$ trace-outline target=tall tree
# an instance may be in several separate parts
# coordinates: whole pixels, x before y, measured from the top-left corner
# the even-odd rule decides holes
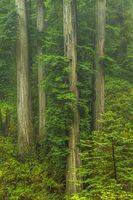
[[[96,47],[95,66],[95,71],[96,69],[95,76],[95,94],[94,117],[94,126],[95,130],[98,130],[100,127],[100,121],[104,112],[104,99],[105,91],[104,69],[103,60],[104,56],[104,52],[105,34],[105,22],[106,4],[106,0],[97,0],[96,20]]]
[[[44,66],[41,62],[38,61],[38,81],[39,103],[39,138],[40,136],[41,138],[45,131],[45,116],[44,114],[46,106],[46,97],[45,92],[41,85],[42,81],[45,79],[45,75]],[[37,0],[37,27],[38,35],[37,48],[37,52],[38,56],[41,56],[43,52],[42,51],[42,41],[44,34],[43,36],[44,30],[44,4],[43,0]]]
[[[31,116],[31,103],[30,90],[29,69],[29,54],[28,49],[29,51],[28,44],[28,29],[26,4],[26,0],[16,0],[17,13],[18,17],[18,34],[17,55],[17,110],[18,130],[18,153],[21,158],[24,159],[27,154],[29,153],[31,142],[32,123]]]
[[[78,101],[77,77],[77,52],[76,48],[77,44],[76,23],[76,0],[64,0],[63,2],[63,6],[64,26],[64,49],[65,55],[70,61],[71,67],[69,81],[70,79],[70,89],[73,94],[74,94],[76,101],[76,102],[73,109],[73,117],[71,126],[69,134],[69,154],[67,164],[67,168],[66,189],[67,194],[70,195],[79,191],[80,191],[81,187],[78,184],[80,177],[77,171],[80,166],[80,160],[78,144],[79,140],[79,125],[80,121],[78,107],[77,105]]]

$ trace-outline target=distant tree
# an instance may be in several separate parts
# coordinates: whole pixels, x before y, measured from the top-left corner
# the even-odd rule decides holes
[[[46,105],[46,95],[44,90],[41,85],[42,81],[45,79],[45,75],[44,64],[42,64],[39,60],[38,62],[38,83],[39,101],[39,138],[40,136],[41,138],[45,131],[45,114],[44,116]],[[37,52],[38,56],[41,56],[43,52],[42,51],[43,45],[42,40],[44,36],[44,12],[45,12],[44,8],[44,4],[43,0],[37,0],[37,29],[38,33],[37,48]]]
[[[96,47],[95,66],[95,71],[96,69],[95,76],[95,96],[94,115],[94,129],[97,130],[100,128],[100,121],[101,117],[104,112],[104,103],[105,99],[104,95],[105,91],[104,77],[104,67],[103,63],[104,53],[105,32],[105,22],[106,4],[106,0],[97,0],[96,15]]]

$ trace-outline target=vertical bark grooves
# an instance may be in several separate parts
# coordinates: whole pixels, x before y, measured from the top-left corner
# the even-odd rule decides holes
[[[44,134],[45,136],[45,115],[44,115],[46,107],[46,95],[44,90],[41,86],[41,82],[45,79],[45,72],[44,65],[42,63],[38,62],[38,87],[39,103],[39,138],[41,138]],[[43,52],[42,51],[42,38],[44,31],[44,5],[43,0],[37,0],[37,27],[38,35],[37,48],[37,52],[38,56],[41,56]]]
[[[66,188],[66,192],[70,197],[70,195],[80,191],[81,190],[81,186],[79,185],[80,177],[78,174],[77,170],[78,170],[81,164],[80,160],[78,144],[79,142],[79,123],[80,119],[79,118],[79,114],[77,105],[78,101],[77,77],[77,52],[76,48],[77,44],[76,27],[76,0],[64,0],[63,3],[64,26],[64,48],[65,56],[70,60],[71,64],[71,70],[69,79],[70,81],[70,90],[75,96],[76,100],[76,104],[73,110],[73,120],[69,134],[69,142],[68,146],[69,150],[69,154],[67,162],[67,167]]]
[[[32,122],[31,117],[31,100],[30,93],[29,72],[29,62],[28,41],[28,29],[27,18],[26,5],[26,1],[24,0],[16,0],[16,4],[18,19],[18,34],[17,55],[17,112],[18,132],[18,152],[19,156],[23,159],[29,152],[30,147],[31,143]]]
[[[95,97],[94,122],[94,126],[95,130],[98,130],[100,127],[100,121],[104,112],[104,97],[105,93],[104,82],[105,82],[104,77],[104,68],[103,64],[104,52],[105,32],[105,22],[106,16],[105,18],[106,8],[106,0],[97,0],[96,21],[96,50],[95,67],[95,71],[96,69],[95,76]]]

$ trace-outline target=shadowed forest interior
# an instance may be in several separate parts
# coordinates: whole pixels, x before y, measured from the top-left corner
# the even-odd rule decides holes
[[[133,0],[0,0],[0,200],[133,200]]]

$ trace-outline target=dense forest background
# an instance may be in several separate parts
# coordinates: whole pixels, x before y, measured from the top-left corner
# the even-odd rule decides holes
[[[133,195],[133,76],[133,0],[127,0],[36,0],[0,0],[0,200],[61,200],[65,199],[74,200],[133,200]]]

